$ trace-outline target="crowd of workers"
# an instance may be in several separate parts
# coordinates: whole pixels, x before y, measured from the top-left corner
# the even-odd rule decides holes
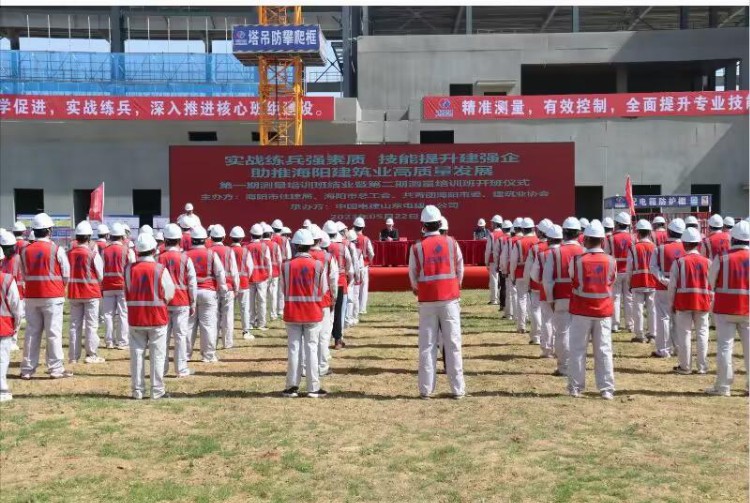
[[[53,222],[44,212],[33,217],[31,233],[18,221],[10,231],[0,230],[0,402],[13,398],[6,379],[11,352],[18,349],[18,333],[25,319],[20,379],[31,380],[39,364],[42,335],[46,334],[46,371],[52,379],[72,377],[63,352],[63,306],[67,298],[70,308],[68,363],[102,364],[98,326],[103,321],[105,347],[129,351],[133,399],[146,396],[145,356],[148,351],[151,399],[164,398],[171,340],[175,377],[184,379],[194,374],[188,363],[196,358],[207,364],[218,362],[217,349],[232,349],[236,305],[240,311],[242,338],[248,340],[267,329],[267,320],[283,319],[288,338],[288,365],[284,397],[298,397],[303,376],[307,379],[307,397],[326,397],[320,378],[330,373],[331,350],[345,348],[344,332],[368,312],[369,266],[375,254],[362,217],[355,219],[351,230],[342,222],[327,221],[320,227],[308,220],[294,233],[279,220],[252,224],[247,239],[243,227],[203,226],[189,203],[184,213],[158,233],[143,225],[133,239],[127,224],[98,225],[96,240],[90,222],[80,221],[67,251],[51,240]],[[485,257],[489,273],[489,304],[499,305],[502,318],[515,321],[518,334],[528,334],[530,344],[540,345],[540,358],[556,359],[555,375],[567,377],[567,393],[579,398],[585,390],[586,351],[590,340],[593,346],[596,386],[603,399],[612,399],[615,391],[611,334],[625,328],[634,333],[633,342],[653,344],[653,358],[677,357],[676,374],[693,373],[692,332],[697,340],[696,372],[706,375],[710,315],[716,325],[717,351],[716,381],[705,393],[728,397],[733,380],[732,357],[734,340],[739,334],[748,368],[748,283],[750,223],[714,215],[708,220],[709,234],[703,237],[695,217],[636,221],[634,229],[628,212],[598,221],[568,217],[560,226],[547,219],[518,218],[512,222],[494,215],[491,228],[478,237],[487,240]],[[437,357],[441,350],[453,398],[465,397],[459,300],[464,272],[462,253],[455,239],[448,235],[448,222],[437,207],[428,205],[421,212],[422,236],[409,250],[409,280],[419,305],[419,396],[428,400],[435,391]],[[391,221],[381,239],[399,239]]]

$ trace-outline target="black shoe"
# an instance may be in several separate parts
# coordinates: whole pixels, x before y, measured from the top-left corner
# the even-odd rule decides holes
[[[299,393],[299,388],[295,386],[283,390],[282,395],[285,397],[291,398],[295,398],[299,396],[298,391]]]
[[[322,398],[327,396],[328,392],[324,389],[320,389],[314,392],[309,392],[307,395],[308,398]]]
[[[555,369],[552,373],[553,376],[560,377],[566,377],[566,374],[561,372],[557,369]]]
[[[655,358],[666,358],[669,356],[655,351],[650,354],[650,357]]]

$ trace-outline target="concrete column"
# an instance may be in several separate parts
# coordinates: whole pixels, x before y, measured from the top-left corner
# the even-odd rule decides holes
[[[118,82],[124,79],[124,50],[124,41],[123,32],[124,32],[122,11],[120,7],[111,7],[110,12],[110,21],[111,31],[110,50],[113,55],[111,59],[111,74],[112,80]]]
[[[679,27],[682,31],[682,29],[688,29],[689,25],[689,7],[679,7]]]
[[[736,87],[737,83],[737,78],[735,61],[731,63],[725,67],[724,87],[726,91],[734,91]]]
[[[466,20],[466,34],[470,36],[473,32],[473,10],[472,6],[466,6],[465,12]]]
[[[717,27],[718,23],[718,8],[716,7],[709,7],[708,12],[708,24],[709,28],[713,28]]]
[[[10,42],[10,77],[13,82],[12,89],[13,94],[18,94],[18,86],[17,82],[20,78],[20,35],[14,30],[8,32],[6,35]]]
[[[617,65],[616,70],[616,93],[628,93],[628,73],[627,66],[623,65]]]
[[[215,57],[212,53],[212,49],[211,40],[204,35],[203,40],[204,38],[205,52],[205,83],[212,83],[214,79],[213,78],[213,61]]]
[[[362,6],[362,36],[366,36],[370,35],[369,24],[369,6]]]
[[[575,33],[579,32],[580,30],[580,16],[579,7],[577,6],[573,6],[572,9],[572,26],[571,31]]]
[[[740,90],[750,90],[749,81],[749,77],[748,58],[743,58],[740,62]]]

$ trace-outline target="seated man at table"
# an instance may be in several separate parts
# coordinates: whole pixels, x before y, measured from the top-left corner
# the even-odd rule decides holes
[[[399,237],[398,230],[394,228],[394,222],[392,218],[388,218],[385,223],[386,227],[380,231],[380,235],[379,237],[380,241],[398,241]]]

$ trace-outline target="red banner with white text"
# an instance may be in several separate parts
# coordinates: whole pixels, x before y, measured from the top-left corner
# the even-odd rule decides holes
[[[246,230],[254,222],[279,218],[294,231],[307,218],[321,225],[328,219],[346,221],[349,225],[357,215],[366,218],[369,235],[376,237],[386,218],[393,218],[401,236],[411,239],[420,237],[420,212],[427,203],[438,206],[449,221],[451,233],[461,239],[469,239],[479,217],[488,221],[495,214],[511,219],[521,215],[539,219],[546,217],[559,221],[574,213],[574,142],[561,143],[307,146],[303,147],[175,146],[170,148],[170,201],[172,218],[179,216],[186,202],[192,202],[203,223],[221,223],[228,230],[238,224]]]
[[[176,97],[80,96],[5,95],[0,95],[0,119],[18,120],[153,120],[253,121],[259,118],[260,109],[258,97]],[[304,120],[334,121],[334,97],[305,97],[302,104]],[[289,100],[270,103],[268,111],[271,116],[279,113],[282,117],[294,117],[294,103]]]
[[[571,119],[637,117],[737,115],[747,114],[750,107],[750,94],[746,91],[722,91],[718,92],[685,92],[622,94],[524,96],[426,96],[422,102],[422,117],[426,120],[455,120],[552,119]]]

